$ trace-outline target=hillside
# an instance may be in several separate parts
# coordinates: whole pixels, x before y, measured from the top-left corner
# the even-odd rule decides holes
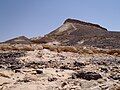
[[[46,35],[38,41],[40,41],[40,43],[45,43],[52,42],[56,41],[61,43],[63,45],[67,45],[72,46],[70,45],[77,46],[92,46],[102,48],[120,48],[120,32],[113,32],[109,31],[105,28],[100,26],[100,25],[81,21],[73,19],[67,19],[60,27]]]

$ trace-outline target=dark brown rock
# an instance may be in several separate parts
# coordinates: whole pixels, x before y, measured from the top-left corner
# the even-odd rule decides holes
[[[57,78],[54,77],[50,78],[49,76],[48,81],[50,82],[58,80],[57,79]]]
[[[80,67],[85,66],[85,64],[80,62],[75,61],[74,63],[73,63],[75,67]]]
[[[41,70],[37,69],[36,72],[38,74],[42,74],[44,72]]]
[[[67,85],[66,81],[65,83],[64,81],[61,86],[62,88]]]
[[[73,79],[77,78],[89,80],[96,80],[101,78],[103,77],[99,74],[95,72],[76,72],[78,73],[74,73],[72,76]]]

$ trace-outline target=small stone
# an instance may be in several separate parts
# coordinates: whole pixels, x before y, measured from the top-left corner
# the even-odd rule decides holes
[[[66,65],[62,66],[60,66],[60,69],[70,70],[70,68]]]
[[[56,78],[52,77],[54,78],[48,78],[49,83],[50,82],[55,81],[58,79]]]
[[[16,68],[15,73],[20,73],[21,71],[17,69]]]
[[[118,74],[114,75],[113,75],[109,77],[115,80],[119,80],[120,82],[120,75],[116,75]]]
[[[108,71],[108,69],[106,68],[101,68],[101,70],[99,71],[107,73]]]
[[[37,75],[38,74],[42,74],[44,72],[41,70],[36,70]]]
[[[75,61],[73,64],[74,64],[74,66],[78,67],[85,66],[85,64],[80,62]]]
[[[66,81],[65,83],[64,81],[61,86],[62,88],[67,85]]]

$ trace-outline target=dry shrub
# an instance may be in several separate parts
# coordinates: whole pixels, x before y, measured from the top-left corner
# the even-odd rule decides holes
[[[11,44],[7,44],[5,45],[0,45],[0,50],[6,50],[4,51],[9,50],[20,50],[29,51],[33,51],[34,50],[30,45],[20,44],[15,44],[9,45]]]
[[[106,50],[96,50],[98,54],[99,53],[107,54]]]
[[[78,52],[76,48],[73,46],[59,46],[57,50],[58,50],[58,52],[64,51],[65,52],[72,52],[77,53]]]
[[[78,52],[80,54],[93,54],[94,52],[92,50],[88,49],[79,49]]]
[[[38,50],[42,50],[43,49],[42,45],[32,44],[19,44],[15,45],[16,50],[20,50],[29,51]]]
[[[116,55],[120,55],[120,50],[118,49],[119,50],[115,49],[98,49],[100,50],[96,49],[90,49],[89,51],[88,49],[88,54],[90,50],[94,53],[93,54],[101,53],[105,54]]]
[[[19,51],[20,50],[29,51],[33,51],[34,50],[31,45],[22,45],[21,47],[17,47]]]
[[[75,52],[76,54],[77,50],[75,47],[71,46],[58,46],[45,44],[43,46],[43,49],[48,49],[52,51],[63,52],[61,51],[68,52]]]
[[[38,39],[34,40],[31,40],[31,42],[36,44],[40,44],[40,40]]]
[[[107,53],[106,50],[102,49],[92,48],[90,49],[92,50],[94,54],[102,53],[106,54]]]
[[[11,50],[13,48],[8,44],[4,44],[0,45],[0,50]]]
[[[39,44],[33,44],[31,45],[34,50],[42,50],[43,48],[43,46]]]
[[[53,45],[51,45],[43,44],[42,47],[43,45],[43,49],[48,49],[52,51],[57,51],[57,46]]]
[[[77,53],[82,54],[93,54],[94,53],[92,49],[87,47],[80,46],[76,46],[77,52]]]
[[[114,55],[120,55],[120,50],[118,49],[119,50],[115,49],[113,50],[109,50],[108,49],[107,54]]]
[[[93,54],[94,52],[90,49],[83,49],[83,53]]]

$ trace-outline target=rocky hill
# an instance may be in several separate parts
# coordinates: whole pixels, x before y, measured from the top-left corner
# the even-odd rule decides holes
[[[45,43],[52,42],[56,41],[61,43],[63,45],[67,45],[72,46],[70,45],[77,46],[75,45],[80,46],[92,46],[102,48],[120,48],[120,32],[111,32],[106,29],[107,28],[102,27],[99,25],[90,23],[77,20],[73,19],[67,19],[60,27],[46,35],[38,41],[40,41],[40,43]]]
[[[3,43],[16,44],[30,44],[31,42],[31,40],[24,36],[20,36],[6,41],[4,42]]]

